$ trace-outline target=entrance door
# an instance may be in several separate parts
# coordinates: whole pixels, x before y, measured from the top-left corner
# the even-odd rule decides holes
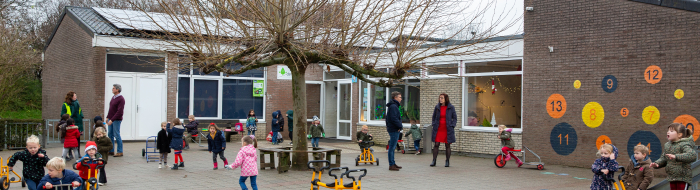
[[[120,94],[124,97],[125,103],[123,113],[123,118],[122,122],[120,126],[120,134],[123,140],[129,140],[133,139],[133,131],[132,129],[135,122],[134,121],[133,110],[135,98],[134,99],[135,91],[134,85],[136,81],[136,74],[125,74],[107,73],[105,83],[105,105],[104,116],[106,117],[108,113],[109,109],[109,104],[114,95],[111,90],[114,84],[118,84],[121,85],[122,90]]]
[[[164,86],[165,84],[165,75],[149,75],[139,74],[137,83],[139,88],[137,92],[138,94],[138,102],[136,102],[136,109],[137,133],[133,135],[135,139],[144,139],[157,133],[161,129],[153,126],[160,126],[161,122],[166,120],[165,109],[166,107]]]
[[[351,90],[352,84],[348,81],[346,82],[338,82],[337,113],[338,118],[337,123],[337,138],[340,139],[351,140],[352,136],[351,127],[351,115],[352,95]]]

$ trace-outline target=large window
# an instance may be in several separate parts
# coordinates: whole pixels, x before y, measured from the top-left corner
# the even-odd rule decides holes
[[[193,112],[195,117],[217,117],[218,115],[219,101],[218,94],[219,80],[202,80],[194,79],[194,107]]]
[[[473,75],[466,78],[465,87],[466,91],[464,99],[465,99],[464,124],[467,126],[485,126],[489,124],[493,125],[494,119],[497,125],[505,125],[510,128],[521,128],[522,82],[521,60],[515,60],[513,61],[506,61],[475,63],[466,63],[465,75]],[[492,86],[497,90],[494,93]],[[485,76],[473,76],[475,75],[487,75]]]
[[[386,105],[391,98],[391,93],[395,91],[402,93],[402,99],[400,109],[403,124],[404,123],[410,123],[410,120],[420,120],[419,116],[420,110],[420,81],[416,79],[410,79],[404,84],[397,85],[389,88],[379,87],[369,84],[363,82],[361,86],[362,100],[360,103],[361,109],[361,121],[365,122],[370,121],[385,121],[385,118],[387,110]]]
[[[190,103],[190,78],[188,77],[180,77],[178,81],[178,107],[177,105],[178,113],[177,111],[178,118],[187,118],[190,114]]]
[[[223,119],[245,119],[248,113],[251,109],[255,111],[256,115],[262,114],[263,106],[263,97],[253,97],[253,80],[245,80],[227,79],[223,79],[223,94],[222,92],[223,99]]]

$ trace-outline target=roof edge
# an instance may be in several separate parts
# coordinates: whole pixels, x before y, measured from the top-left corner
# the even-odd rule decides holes
[[[643,3],[672,8],[684,10],[694,12],[700,12],[700,1],[690,0],[629,0],[631,1]]]

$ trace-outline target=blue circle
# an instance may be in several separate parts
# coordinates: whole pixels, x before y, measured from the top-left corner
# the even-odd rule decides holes
[[[618,82],[615,76],[611,75],[608,75],[604,77],[601,83],[601,86],[605,92],[611,93],[615,91],[616,89],[618,84],[617,84]]]
[[[575,129],[569,124],[564,122],[556,125],[552,130],[550,136],[550,143],[552,147],[557,154],[566,156],[572,153],[576,149],[577,143],[577,135]]]
[[[652,162],[660,158],[662,151],[662,145],[656,134],[650,131],[644,131],[640,130],[632,134],[628,141],[627,146],[627,152],[630,157],[633,158],[634,152],[634,147],[641,143],[642,145],[649,146],[651,153],[648,155],[652,161]]]

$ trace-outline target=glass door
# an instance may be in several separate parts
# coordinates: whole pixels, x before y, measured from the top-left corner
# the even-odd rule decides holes
[[[337,113],[338,118],[337,123],[337,139],[351,140],[352,136],[351,127],[351,105],[352,95],[351,90],[352,84],[350,81],[344,82],[338,82]]]

